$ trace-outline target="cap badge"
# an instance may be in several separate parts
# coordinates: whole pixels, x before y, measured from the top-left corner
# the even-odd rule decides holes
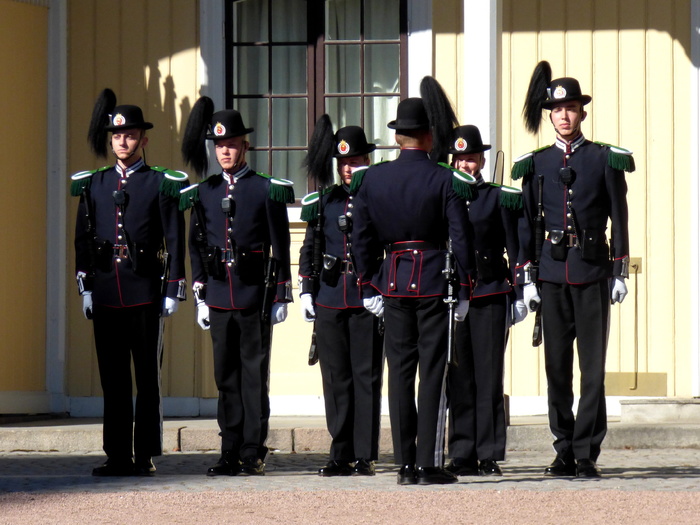
[[[225,134],[226,133],[226,129],[224,125],[220,122],[217,122],[214,128],[213,132],[215,136],[221,136]]]
[[[467,142],[464,138],[460,137],[455,142],[455,150],[460,151],[465,151],[467,148]]]
[[[566,97],[567,93],[566,89],[562,86],[560,85],[555,88],[553,95],[553,99],[561,99]]]
[[[350,150],[350,147],[348,143],[344,140],[341,140],[338,144],[337,148],[339,153],[345,155],[343,154],[347,154]]]
[[[114,126],[122,126],[126,124],[126,120],[124,116],[122,114],[118,113],[113,118],[112,122]]]

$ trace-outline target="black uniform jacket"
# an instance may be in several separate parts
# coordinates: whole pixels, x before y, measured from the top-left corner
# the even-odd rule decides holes
[[[515,275],[515,266],[519,249],[518,238],[518,221],[522,208],[521,191],[482,181],[477,187],[479,196],[473,201],[468,202],[469,217],[474,233],[474,242],[477,277],[473,294],[473,298],[483,297],[496,294],[512,292]],[[508,261],[504,257],[505,252],[508,256]]]
[[[208,177],[192,190],[198,192],[198,199],[204,214],[208,245],[219,247],[224,253],[228,245],[228,217],[222,210],[222,199],[230,196],[233,201],[234,213],[232,225],[232,238],[239,253],[238,270],[226,264],[224,280],[215,279],[207,274],[196,239],[196,213],[192,210],[189,243],[193,282],[206,284],[206,304],[211,307],[230,310],[237,309],[258,308],[262,306],[265,274],[265,263],[271,247],[271,254],[278,262],[275,302],[291,302],[290,243],[289,223],[285,202],[271,198],[273,178],[257,173],[246,166],[227,181],[223,173]]]
[[[352,243],[354,235],[352,231],[354,212],[354,197],[350,195],[349,190],[346,186],[336,185],[323,194],[321,206],[317,200],[309,207],[315,217],[309,220],[304,241],[300,250],[299,271],[301,293],[308,292],[315,293],[315,303],[324,307],[338,309],[363,307],[362,298],[357,276],[352,263]],[[326,266],[337,265],[322,271],[317,290],[313,290],[313,283],[311,282],[315,231],[318,221],[318,208],[323,209],[323,215],[321,236],[323,240],[321,244],[323,253],[331,257],[326,257]],[[338,221],[339,216],[345,216],[345,232],[341,231]],[[335,263],[331,262],[336,257]]]
[[[525,282],[525,276],[521,267],[534,259],[535,251],[535,241],[532,225],[538,209],[538,176],[542,174],[544,218],[547,237],[543,244],[539,272],[539,280],[557,283],[582,284],[620,275],[626,276],[629,250],[628,223],[628,211],[626,199],[627,186],[623,171],[612,167],[611,159],[616,155],[610,146],[586,140],[582,138],[573,142],[578,144],[567,159],[561,140],[549,147],[533,152],[532,157],[520,162],[531,162],[531,168],[523,177],[524,227],[520,229],[520,253],[518,259],[518,282]],[[580,244],[593,237],[593,241],[602,249],[600,257],[583,259]],[[557,241],[558,232],[563,232],[564,237],[561,243],[574,245],[565,249],[565,256],[555,260],[552,253],[552,243]],[[568,187],[562,181],[560,170],[565,165],[573,169],[574,176]],[[611,237],[607,236],[606,230],[609,218],[611,223]],[[569,235],[576,235],[578,241],[571,242]],[[605,243],[612,244],[611,248],[606,248]]]
[[[452,241],[460,299],[469,299],[471,295],[471,277],[473,269],[473,248],[466,203],[453,189],[453,172],[429,159],[427,152],[416,149],[402,149],[396,160],[371,166],[364,174],[355,198],[354,245],[353,251],[364,297],[376,295],[378,290],[382,295],[394,297],[428,297],[445,295],[447,290],[446,280],[443,274],[448,236]],[[423,241],[433,248],[400,250],[401,244],[408,241]],[[375,255],[377,243],[385,246],[386,255],[383,260]]]
[[[183,214],[178,208],[178,191],[187,179],[183,173],[180,180],[172,180],[159,168],[153,169],[140,161],[130,168],[126,183],[120,183],[121,176],[115,167],[101,168],[82,181],[88,185],[99,251],[94,283],[87,286],[92,288],[92,297],[95,304],[113,307],[129,307],[161,301],[161,278],[164,269],[155,254],[164,246],[170,256],[169,273],[166,295],[172,298],[178,297],[178,288],[185,290],[179,283],[185,279],[185,228]],[[77,219],[75,240],[76,258],[76,272],[90,273],[90,236],[88,232],[85,201],[81,196]],[[111,245],[126,245],[121,223],[133,246],[142,254],[139,258],[139,272],[135,273],[131,258]],[[125,195],[123,216],[115,202],[114,192],[122,190]],[[169,186],[171,191],[164,190]]]

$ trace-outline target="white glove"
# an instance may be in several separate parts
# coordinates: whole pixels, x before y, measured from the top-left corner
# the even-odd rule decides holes
[[[454,320],[458,322],[463,322],[466,318],[468,313],[469,307],[469,301],[460,299],[455,307],[454,314]]]
[[[165,297],[164,304],[162,310],[162,317],[167,317],[175,313],[178,309],[179,305],[179,301],[169,297]]]
[[[311,322],[315,321],[315,311],[313,298],[312,294],[308,293],[300,294],[301,306],[301,312],[303,319],[307,322]]]
[[[197,303],[197,322],[202,329],[206,331],[210,329],[209,308],[203,300]]]
[[[371,313],[378,317],[382,316],[384,312],[383,298],[381,295],[377,295],[370,298],[364,298],[363,303],[364,307]]]
[[[525,305],[530,312],[536,311],[541,302],[541,300],[536,286],[533,282],[523,287],[523,301]]]
[[[82,297],[83,303],[82,307],[83,313],[86,319],[91,320],[93,316],[93,301],[91,296],[93,292],[87,291],[82,293]]]
[[[272,325],[274,325],[282,322],[286,320],[287,314],[287,303],[281,303],[277,302],[273,304],[271,314],[271,321]]]
[[[514,302],[513,313],[513,324],[517,324],[525,319],[528,313],[528,309],[525,304],[524,300],[519,299]]]
[[[612,280],[611,287],[611,300],[613,304],[616,302],[622,303],[628,292],[623,277],[619,276],[615,276]]]

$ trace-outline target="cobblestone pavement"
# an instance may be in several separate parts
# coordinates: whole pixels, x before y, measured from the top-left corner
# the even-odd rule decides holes
[[[554,458],[551,453],[518,451],[509,453],[506,461],[501,463],[504,477],[460,477],[460,483],[446,486],[414,486],[404,487],[396,485],[396,469],[390,456],[382,456],[377,464],[377,475],[373,477],[352,477],[320,478],[315,471],[327,461],[326,455],[273,453],[267,457],[266,476],[206,477],[205,472],[219,457],[213,453],[170,453],[155,459],[158,474],[150,478],[98,478],[91,476],[91,469],[103,462],[104,456],[93,453],[82,454],[32,453],[17,452],[0,454],[0,505],[3,499],[2,494],[20,493],[85,492],[92,493],[168,491],[204,492],[209,491],[322,491],[326,490],[399,491],[447,491],[514,490],[546,492],[587,490],[700,492],[700,449],[650,450],[604,450],[599,462],[605,476],[599,480],[554,479],[542,477],[543,468]]]

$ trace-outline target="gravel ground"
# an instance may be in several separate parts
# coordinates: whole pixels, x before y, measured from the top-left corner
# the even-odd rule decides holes
[[[315,471],[327,458],[317,454],[271,454],[267,460],[267,474],[263,477],[205,477],[204,472],[218,457],[210,453],[173,453],[156,459],[158,474],[152,478],[93,478],[89,470],[104,459],[97,454],[0,454],[0,524],[74,524],[83,521],[96,524],[171,524],[208,522],[226,524],[274,523],[297,524],[431,523],[636,524],[700,524],[700,449],[605,451],[599,463],[606,474],[602,480],[544,479],[541,471],[552,460],[550,452],[512,452],[502,464],[505,476],[497,478],[462,477],[457,485],[398,487],[391,456],[380,457],[376,477],[320,478]]]

